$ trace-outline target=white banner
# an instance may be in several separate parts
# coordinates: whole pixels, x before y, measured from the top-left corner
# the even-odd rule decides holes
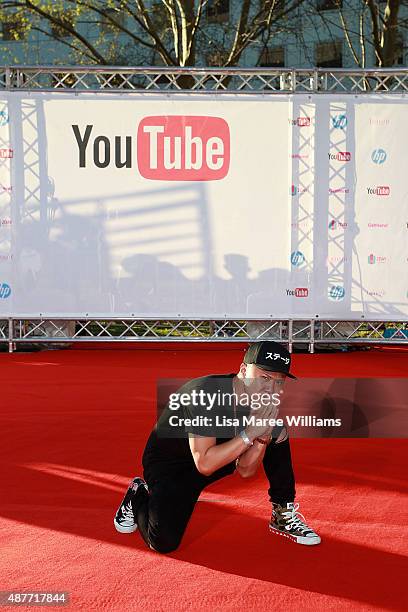
[[[180,94],[134,93],[3,92],[0,102],[0,316],[51,317],[64,316],[190,318],[271,318],[408,319],[407,283],[408,243],[408,203],[405,176],[408,118],[406,98],[395,94],[345,95]]]

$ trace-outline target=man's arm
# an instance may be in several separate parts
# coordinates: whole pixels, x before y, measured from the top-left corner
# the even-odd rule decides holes
[[[256,439],[252,447],[250,447],[237,459],[236,466],[238,473],[244,478],[249,477],[255,474],[259,465],[263,459],[265,452],[268,443],[273,443],[278,444],[284,441],[289,437],[285,426],[283,427],[279,433],[278,437],[275,442],[271,441],[271,434],[262,436],[260,436],[267,444],[259,443]]]
[[[262,444],[255,440],[253,445],[246,450],[237,460],[236,464],[236,468],[239,474],[244,478],[253,476],[256,472],[264,456],[266,448],[266,444]]]
[[[261,459],[256,452],[259,446],[265,446],[257,443],[250,447],[247,445],[239,435],[229,440],[218,445],[216,443],[216,437],[197,437],[190,434],[189,439],[190,447],[195,464],[199,472],[205,475],[210,475],[215,471],[220,468],[235,460],[246,452],[256,447],[249,456],[249,464],[256,460],[256,465],[255,470]],[[261,422],[267,422],[269,418],[276,416],[276,407],[271,404],[270,405],[261,407],[256,413],[262,424],[248,426],[245,431],[250,440],[254,440],[257,436],[270,435],[273,428]],[[244,474],[244,468],[239,472]],[[264,451],[260,448],[261,452],[262,456]]]
[[[239,474],[245,478],[253,476],[256,472],[263,458],[266,449],[266,445],[260,443],[255,440],[253,445],[249,448],[239,436],[216,446],[216,438],[204,437],[190,437],[190,448],[197,468],[199,472],[205,475],[210,475],[216,470],[233,461],[236,460],[236,468]]]
[[[199,472],[204,475],[210,475],[218,469],[237,459],[248,447],[239,435],[232,439],[217,445],[215,437],[200,437],[190,436],[189,441],[190,447],[195,464]]]

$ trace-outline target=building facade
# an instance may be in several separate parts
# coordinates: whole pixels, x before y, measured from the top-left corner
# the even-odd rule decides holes
[[[306,0],[272,27],[270,33],[252,41],[239,58],[238,65],[244,67],[287,67],[302,68],[319,67],[368,68],[377,66],[372,40],[370,16],[367,10],[361,14],[363,4],[360,0]],[[3,12],[0,34],[1,64],[46,65],[63,64],[67,65],[96,63],[92,56],[79,55],[71,46],[80,46],[72,35],[50,22],[42,21],[39,28],[37,20],[32,28],[22,27],[12,14]],[[115,31],[110,23],[98,17],[96,13],[82,14],[74,24],[77,31],[107,58],[110,65],[163,65],[163,59],[153,50],[136,42],[124,32]],[[202,16],[200,34],[197,38],[196,66],[219,66],[225,63],[242,7],[240,0],[209,0]],[[407,31],[401,26],[398,32],[394,66],[406,66],[407,55],[406,51]],[[146,36],[129,15],[109,9],[112,16],[124,26],[146,40]],[[408,5],[402,1],[399,14],[401,25],[408,16]],[[163,9],[159,2],[149,2],[153,15]],[[251,14],[254,15],[259,7],[259,0],[251,2]],[[277,0],[283,9],[289,8],[289,0]],[[163,26],[164,37],[171,48],[171,37]],[[65,14],[69,20],[72,4],[67,3]],[[365,38],[364,51],[360,42],[362,31]],[[386,2],[377,2],[379,9],[384,10]],[[29,22],[32,18],[29,12],[24,15]]]

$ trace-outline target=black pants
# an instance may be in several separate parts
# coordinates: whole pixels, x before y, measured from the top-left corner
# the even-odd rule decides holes
[[[134,508],[139,531],[146,544],[157,552],[166,553],[176,550],[180,543],[196,503],[203,489],[210,484],[234,472],[235,466],[235,461],[218,470],[208,477],[200,474],[197,470],[180,473],[171,477],[162,475],[156,476],[145,469],[145,477],[149,490],[149,494],[142,487],[138,490]],[[293,501],[295,497],[295,484],[290,451],[289,439],[278,444],[273,442],[267,446],[263,461],[264,470],[269,482],[268,494],[271,502],[284,503]]]

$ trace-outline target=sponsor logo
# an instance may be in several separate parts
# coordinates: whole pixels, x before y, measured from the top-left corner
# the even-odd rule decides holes
[[[4,111],[0,111],[0,127],[8,124],[9,122],[9,115],[7,110],[2,110]]]
[[[339,228],[344,229],[345,229],[348,227],[348,223],[347,222],[343,223],[334,219],[332,219],[329,223],[329,229],[334,230]]]
[[[371,254],[368,255],[368,263],[371,265],[377,264],[386,263],[387,259],[386,257],[381,256],[377,256],[371,253]]]
[[[291,195],[294,196],[308,192],[308,187],[303,187],[296,185],[292,184],[291,187]]]
[[[291,227],[294,229],[312,229],[313,227],[313,223],[308,220],[303,220],[305,221],[293,222],[291,223]]]
[[[11,261],[13,259],[13,255],[12,254],[6,255],[0,254],[0,261]]]
[[[348,258],[343,256],[344,257],[336,256],[331,256],[327,258],[327,263],[330,264],[335,264],[346,263],[348,260]]]
[[[286,289],[286,295],[288,296],[292,296],[300,298],[307,298],[309,294],[309,289],[307,288],[301,287],[303,288],[297,287],[299,288],[291,289]]]
[[[307,127],[311,125],[311,118],[309,117],[299,117],[297,118],[288,120],[290,125],[292,125],[300,127]]]
[[[382,186],[371,187],[367,187],[367,191],[368,195],[389,196],[390,194],[390,187],[387,185],[380,185]]]
[[[309,154],[292,154],[289,156],[293,159],[305,159],[309,158]]]
[[[0,225],[3,226],[8,226],[12,224],[12,219],[10,218],[0,218]]]
[[[202,181],[222,179],[227,175],[230,161],[230,137],[228,123],[223,118],[200,116],[154,116],[144,118],[140,123],[138,128],[137,149],[138,166],[140,173],[144,178],[160,180],[198,180]]]
[[[369,121],[370,125],[385,126],[391,125],[390,124],[390,119],[384,119],[374,118],[370,118]]]
[[[10,296],[11,292],[11,287],[6,283],[0,283],[0,299],[6,299]]]
[[[339,301],[345,298],[345,288],[339,285],[333,285],[329,287],[328,292],[328,296],[330,300],[335,301]]]
[[[5,186],[1,184],[0,185],[0,192],[11,193],[12,191],[12,186]]]
[[[163,115],[145,117],[139,123],[137,133],[137,163],[140,174],[146,179],[173,181],[205,181],[222,179],[228,174],[230,159],[230,134],[227,122],[223,118],[203,116]],[[133,168],[132,156],[133,148],[131,136],[116,136],[112,139],[103,135],[92,136],[93,125],[87,125],[83,130],[77,125],[71,125],[78,148],[78,164],[81,169],[92,163],[98,168],[105,168],[112,164],[118,168]]]
[[[387,158],[387,154],[385,150],[380,148],[376,149],[372,152],[371,159],[374,163],[379,164],[379,165],[384,163],[385,162]]]
[[[291,255],[291,264],[296,267],[300,267],[304,262],[305,264],[305,257],[303,253],[299,251],[293,251]]]
[[[387,223],[373,223],[369,222],[368,224],[368,228],[373,229],[385,229],[389,227],[389,224]]]
[[[373,290],[367,291],[367,294],[372,297],[384,297],[386,293],[383,289],[376,289],[378,290]]]
[[[348,194],[349,193],[349,189],[347,188],[337,188],[335,189],[329,188],[329,194],[333,194],[342,193]]]
[[[4,159],[13,158],[13,149],[4,148],[5,149],[1,148],[3,149],[0,149],[0,159]]]
[[[347,119],[346,115],[342,114],[338,114],[340,115],[333,116],[332,119],[332,124],[333,128],[338,129],[344,129],[347,125]]]
[[[328,153],[329,160],[332,160],[343,161],[347,162],[351,160],[351,152],[345,151],[340,151],[335,154],[333,153]]]

